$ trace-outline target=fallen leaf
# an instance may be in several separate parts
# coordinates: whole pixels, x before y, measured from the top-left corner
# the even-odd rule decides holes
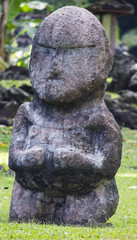
[[[10,131],[7,131],[3,129],[2,132],[5,136],[6,135],[10,133]]]
[[[0,146],[5,147],[7,145],[4,143],[0,143]]]

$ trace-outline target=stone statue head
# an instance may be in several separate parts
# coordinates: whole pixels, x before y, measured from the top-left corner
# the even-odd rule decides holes
[[[38,95],[40,99],[53,104],[68,103],[75,101],[91,94],[100,86],[103,85],[112,66],[112,57],[105,31],[100,23],[94,15],[88,11],[84,9],[76,7],[63,7],[50,15],[44,19],[39,28],[34,39],[30,64],[30,76],[31,82],[35,91]]]

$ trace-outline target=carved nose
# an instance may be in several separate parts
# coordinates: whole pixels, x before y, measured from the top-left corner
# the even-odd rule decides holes
[[[54,76],[59,76],[62,72],[62,61],[58,58],[54,59],[53,58],[51,69],[51,74]]]

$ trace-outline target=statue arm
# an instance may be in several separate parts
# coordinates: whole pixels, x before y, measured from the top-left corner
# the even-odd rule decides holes
[[[74,168],[89,169],[98,173],[100,173],[104,176],[110,176],[117,172],[120,165],[121,153],[121,136],[118,125],[115,123],[114,125],[114,119],[111,113],[106,112],[104,117],[103,115],[104,113],[99,113],[95,115],[97,116],[92,115],[92,120],[89,125],[85,127],[85,133],[87,134],[85,138],[88,143],[85,143],[83,148],[81,143],[84,143],[82,139],[77,140],[77,137],[75,147],[71,145],[62,146],[56,149],[54,153],[54,159],[56,167],[62,168],[64,164],[67,166]],[[107,119],[106,117],[107,113]]]
[[[29,117],[28,109],[29,105],[29,103],[26,103],[21,105],[16,115],[13,126],[13,132],[12,136],[10,149],[9,154],[9,167],[14,170],[24,168],[26,167],[28,169],[33,167],[34,168],[35,168],[41,165],[44,160],[44,151],[42,147],[37,146],[27,149],[26,146],[26,140],[28,136],[29,128],[30,127],[32,123]]]

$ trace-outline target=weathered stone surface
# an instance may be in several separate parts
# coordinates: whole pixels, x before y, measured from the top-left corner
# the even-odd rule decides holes
[[[112,58],[107,38],[103,28],[97,19],[90,13],[87,10],[75,7],[65,7],[58,10],[45,19],[41,25],[34,39],[30,65],[30,75],[32,84],[34,88],[34,98],[32,102],[21,105],[18,111],[14,122],[12,139],[9,157],[9,167],[16,172],[16,180],[14,186],[11,203],[10,214],[10,221],[28,221],[32,219],[39,221],[72,224],[92,225],[106,222],[108,218],[114,214],[118,203],[118,194],[115,182],[114,177],[120,165],[121,153],[121,134],[119,128],[112,115],[108,110],[103,99],[106,82],[106,78],[112,64]]]
[[[0,85],[0,100],[3,100],[4,101],[8,99],[9,101],[8,94],[8,90]]]
[[[26,92],[30,94],[33,94],[34,92],[32,86],[26,85],[28,84],[22,84],[24,85],[20,86],[20,90],[21,89]]]
[[[31,96],[32,95],[30,95],[22,89],[21,88],[17,88],[13,87],[9,89],[7,89],[3,87],[0,84],[0,100],[4,101],[8,101],[13,100],[18,102],[18,104],[20,104],[24,101],[26,100],[30,100]]]
[[[123,111],[120,109],[113,109],[113,114],[115,118],[116,118],[119,125],[123,127],[130,127],[132,129],[137,129],[137,112],[132,111],[128,110],[129,111]]]
[[[30,100],[32,95],[29,94],[22,89],[13,87],[9,89],[7,89],[3,87],[0,85],[0,118],[1,116],[0,122],[4,120],[5,118],[10,119],[14,118],[20,105],[25,101]]]
[[[112,66],[112,58],[109,52],[109,45],[104,31],[99,21],[89,12],[79,8],[75,8],[72,12],[68,6],[65,10],[60,10],[55,12],[43,21],[34,39],[34,43],[32,51],[30,66],[30,78],[34,89],[42,100],[52,103],[67,103],[85,97],[91,93],[97,91],[98,87],[104,85],[104,80],[107,76]]]
[[[113,67],[109,75],[113,79],[111,83],[108,85],[108,89],[111,91],[117,92],[118,91],[128,89],[128,88],[130,81],[131,78],[133,74],[133,68],[132,68],[136,63],[135,59],[131,56],[123,54],[121,51],[116,51],[114,59],[114,62]]]
[[[15,117],[17,111],[19,107],[19,104],[15,101],[13,100],[8,102],[0,101],[0,116],[3,118],[10,118],[10,119]]]
[[[137,104],[137,92],[135,92],[128,90],[123,90],[121,93],[121,97],[123,102],[128,103],[133,103]]]
[[[10,126],[11,125],[10,121],[9,121],[5,118],[0,118],[0,125],[6,126]]]
[[[124,89],[121,93],[120,97],[119,97],[115,99],[111,98],[112,97],[108,94],[105,94],[105,98],[104,99],[107,106],[110,111],[114,116],[119,126],[123,127],[127,127],[133,129],[137,129],[137,110],[136,106],[137,100],[137,94],[131,91],[128,90],[124,91]]]
[[[133,91],[137,92],[137,70],[131,78],[129,82],[128,88]],[[135,65],[137,65],[136,63]]]
[[[8,94],[10,99],[14,99],[16,101],[20,104],[24,101],[26,100],[30,100],[30,98],[31,96],[27,93],[21,89],[19,88],[12,87],[12,88],[8,90]]]
[[[118,194],[115,182],[113,179],[109,184],[100,185],[100,186],[89,193],[82,195],[77,196],[73,195],[69,195],[61,197],[55,198],[47,196],[44,192],[38,192],[32,191],[23,187],[16,181],[15,181],[13,189],[12,197],[15,200],[11,202],[10,217],[13,221],[20,221],[18,222],[34,220],[42,222],[49,223],[49,222],[58,224],[63,223],[73,225],[79,224],[83,225],[92,226],[101,223],[105,223],[108,219],[111,216],[115,213],[115,209],[118,203]],[[21,210],[24,209],[24,211]]]
[[[3,79],[7,80],[10,79],[15,79],[13,80],[17,79],[20,80],[18,79],[22,80],[25,79],[29,77],[29,73],[27,68],[23,67],[13,66],[11,66],[4,71],[2,73],[0,76],[0,80]]]

